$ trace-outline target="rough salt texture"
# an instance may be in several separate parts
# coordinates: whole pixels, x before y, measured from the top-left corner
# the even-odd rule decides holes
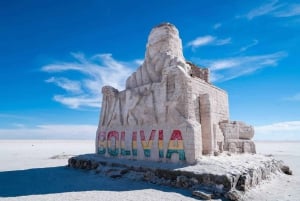
[[[203,154],[216,154],[225,150],[240,153],[244,152],[255,153],[255,146],[251,140],[254,128],[243,123],[232,123],[229,119],[228,97],[226,92],[210,84],[208,69],[199,68],[190,62],[185,61],[182,51],[182,45],[178,31],[175,26],[168,23],[164,23],[153,28],[148,38],[147,47],[143,64],[126,80],[126,90],[120,91],[110,86],[104,86],[102,90],[103,96],[102,107],[96,140],[96,152],[107,157],[113,157],[153,161],[193,163]]]
[[[192,190],[197,196],[204,195],[214,198],[221,197],[226,197],[231,200],[242,196],[244,192],[257,185],[263,180],[268,178],[273,174],[278,174],[286,167],[280,162],[271,157],[260,155],[244,154],[246,155],[230,155],[222,154],[217,157],[209,157],[205,156],[200,158],[196,164],[190,166],[168,163],[163,164],[146,161],[136,161],[123,159],[105,158],[95,154],[87,154],[70,158],[67,165],[70,167],[88,170],[93,170],[97,173],[104,174],[112,178],[117,178],[126,177],[135,180],[143,180],[152,183],[188,189]]]

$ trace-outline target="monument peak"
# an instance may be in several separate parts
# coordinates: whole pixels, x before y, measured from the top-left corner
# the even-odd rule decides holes
[[[192,63],[185,60],[182,50],[182,44],[177,28],[169,23],[162,23],[152,29],[148,38],[144,62],[126,81],[126,88],[123,92],[106,85],[102,88],[103,98],[100,119],[97,131],[96,148],[96,153],[109,157],[118,157],[142,160],[182,162],[192,163],[203,154],[212,154],[225,151],[241,153],[246,152],[255,153],[255,146],[251,139],[254,134],[253,127],[237,121],[230,121],[229,116],[228,97],[226,92],[209,83],[209,70],[205,68],[200,68]]]

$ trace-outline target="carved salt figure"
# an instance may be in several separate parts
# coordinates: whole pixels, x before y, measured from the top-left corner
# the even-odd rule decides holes
[[[126,81],[126,90],[120,91],[109,86],[104,86],[102,90],[103,96],[101,115],[97,131],[96,146],[96,152],[100,155],[142,160],[181,162],[193,163],[202,155],[218,153],[224,150],[237,153],[255,153],[255,145],[251,139],[254,134],[253,127],[242,122],[230,121],[229,117],[228,96],[225,91],[216,87],[209,82],[209,70],[205,68],[200,68],[185,60],[182,49],[182,43],[178,31],[174,25],[167,23],[163,23],[153,28],[148,38],[144,62]]]

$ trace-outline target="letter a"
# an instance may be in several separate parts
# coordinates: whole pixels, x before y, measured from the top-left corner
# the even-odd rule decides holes
[[[171,158],[172,154],[177,153],[179,154],[179,160],[185,160],[185,154],[183,140],[180,130],[173,130],[168,146],[168,148],[166,158]]]

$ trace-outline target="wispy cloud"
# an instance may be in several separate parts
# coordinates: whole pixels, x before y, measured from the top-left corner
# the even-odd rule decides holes
[[[259,126],[255,126],[255,139],[262,140],[300,140],[300,121],[289,121],[287,122],[281,122],[267,125]]]
[[[247,13],[246,16],[249,20],[253,19],[253,18],[269,14],[273,12],[282,6],[280,5],[278,5],[278,0],[274,0],[272,1],[267,3],[260,6],[259,7],[252,10]]]
[[[300,101],[300,93],[298,93],[294,95],[286,98],[283,100],[292,101]]]
[[[214,30],[215,29],[219,29],[222,25],[221,23],[217,23],[213,25]]]
[[[273,16],[280,17],[288,17],[299,16],[300,14],[300,4],[291,4],[293,5],[289,5],[285,7],[285,9],[279,10],[273,14],[275,15]]]
[[[0,113],[0,118],[5,118],[20,119],[24,119],[28,117],[16,115],[12,114]]]
[[[31,121],[35,120],[35,118],[26,116],[18,115],[14,114],[0,113],[0,119],[11,120],[24,120]]]
[[[224,81],[236,78],[237,77],[255,72],[257,70],[265,67],[276,66],[281,59],[287,56],[287,52],[278,52],[270,54],[262,55],[246,56],[234,57],[222,59],[210,60],[203,60],[197,61],[200,63],[210,68],[212,75],[212,81]]]
[[[66,90],[67,91],[74,93],[81,93],[82,91],[81,87],[81,83],[78,81],[73,81],[66,78],[61,78],[51,77],[50,79],[46,80],[46,82],[51,83],[53,83],[62,88]]]
[[[258,40],[253,40],[251,43],[240,48],[240,52],[244,52],[250,48],[257,45],[258,44]]]
[[[54,100],[74,109],[84,107],[100,107],[102,98],[101,91],[101,87],[105,85],[110,85],[120,90],[124,88],[126,79],[133,72],[132,68],[136,68],[142,61],[140,60],[136,60],[132,62],[122,62],[114,59],[111,54],[97,54],[89,58],[87,58],[84,54],[78,53],[72,53],[74,60],[73,62],[62,62],[46,65],[42,67],[42,71],[60,76],[59,77],[53,76],[45,81],[54,84],[66,91],[64,94],[55,94],[53,98]],[[76,72],[81,75],[80,78],[73,79],[66,73],[72,71]]]
[[[24,126],[18,128],[4,129],[0,129],[0,139],[94,139],[97,127],[98,126],[92,125],[79,125],[65,124],[67,125],[61,124],[57,125],[55,124],[52,124],[48,125],[38,125],[34,127],[30,128],[28,128]]]
[[[262,16],[267,15],[280,18],[281,17],[291,17],[300,15],[300,4],[295,4],[281,3],[280,4],[278,0],[273,0],[258,7],[249,11],[245,16],[247,19],[252,20],[253,18]]]
[[[187,46],[194,48],[197,48],[201,46],[211,45],[222,46],[220,45],[225,45],[231,43],[231,38],[219,39],[217,37],[209,35],[205,35],[207,36],[202,36],[198,37],[195,39],[187,43]]]
[[[139,65],[139,66],[143,64],[144,60],[142,59],[138,59],[134,60],[135,63]]]
[[[207,45],[211,43],[215,40],[215,37],[208,35],[206,36],[197,37],[196,39],[195,39],[189,42],[188,42],[187,46],[197,47]]]
[[[219,46],[224,45],[231,43],[231,38],[227,38],[223,39],[220,39],[215,41],[215,45]]]

